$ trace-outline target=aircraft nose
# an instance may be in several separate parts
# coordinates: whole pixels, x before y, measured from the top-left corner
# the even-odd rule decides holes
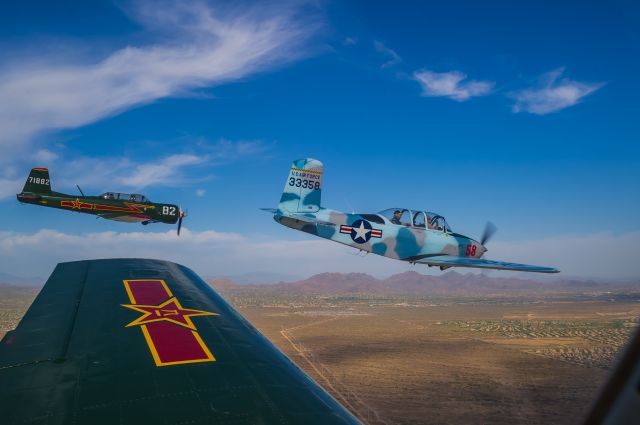
[[[484,245],[480,245],[479,248],[480,246],[480,254],[481,254],[480,256],[484,255],[488,250]]]

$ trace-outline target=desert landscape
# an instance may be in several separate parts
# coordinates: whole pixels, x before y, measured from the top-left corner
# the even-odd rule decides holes
[[[328,273],[297,282],[262,285],[242,285],[225,278],[210,279],[210,283],[278,347],[366,424],[520,423],[524,424],[580,422],[607,376],[618,354],[637,326],[640,315],[640,285],[634,282],[616,283],[570,280],[543,282],[450,272],[438,277],[409,272],[382,280],[367,275]],[[0,333],[13,328],[37,292],[37,288],[1,285]]]

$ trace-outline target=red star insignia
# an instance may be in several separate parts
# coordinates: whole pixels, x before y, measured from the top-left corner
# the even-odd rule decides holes
[[[216,313],[191,309],[186,309],[182,307],[180,303],[175,297],[171,297],[166,301],[158,305],[121,304],[121,306],[138,311],[144,314],[127,325],[126,327],[162,321],[166,321],[194,330],[196,329],[190,318],[192,316],[219,315]]]

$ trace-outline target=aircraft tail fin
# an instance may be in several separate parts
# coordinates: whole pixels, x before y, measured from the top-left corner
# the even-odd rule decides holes
[[[47,168],[32,168],[23,188],[22,192],[38,193],[43,194],[51,194],[51,189],[49,173]]]
[[[306,158],[293,161],[278,207],[278,210],[285,212],[316,212],[320,209],[322,184],[323,164],[318,160],[310,158]]]

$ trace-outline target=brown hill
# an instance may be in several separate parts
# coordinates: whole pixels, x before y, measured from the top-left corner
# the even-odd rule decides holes
[[[466,273],[451,271],[439,276],[421,274],[414,271],[408,271],[403,273],[393,275],[385,279],[378,279],[365,273],[321,273],[296,282],[254,285],[239,285],[226,278],[213,279],[209,282],[223,293],[244,294],[260,294],[278,296],[286,295],[293,296],[348,296],[352,295],[383,296],[399,295],[404,296],[442,296],[455,295],[472,296],[521,294],[526,293],[568,293],[625,289],[640,291],[640,282],[613,283],[574,279],[537,280],[533,277],[529,279],[510,277],[495,277],[482,274]]]

